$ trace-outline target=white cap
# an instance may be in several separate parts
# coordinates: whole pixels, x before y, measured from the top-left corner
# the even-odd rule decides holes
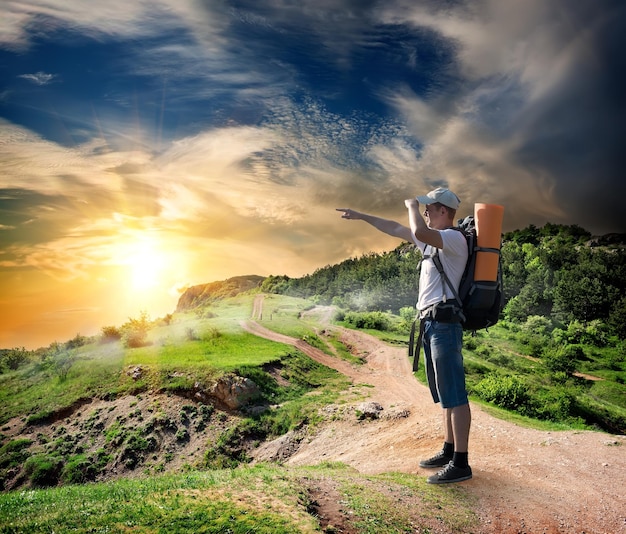
[[[431,191],[427,195],[421,196],[417,196],[416,198],[420,204],[428,205],[435,203],[439,203],[453,209],[457,209],[461,202],[457,195],[448,189],[440,187]]]

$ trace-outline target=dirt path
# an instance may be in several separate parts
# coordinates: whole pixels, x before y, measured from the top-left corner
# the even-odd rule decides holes
[[[551,432],[528,429],[494,418],[472,404],[473,418],[470,445],[470,459],[474,478],[458,486],[476,500],[476,510],[480,520],[480,533],[563,533],[610,534],[626,533],[626,437],[597,432]],[[367,384],[371,400],[380,403],[386,411],[410,410],[409,417],[379,419],[364,424],[355,420],[333,421],[301,445],[285,463],[292,465],[311,465],[326,461],[341,461],[366,474],[396,471],[426,476],[432,472],[418,467],[419,460],[439,449],[442,439],[441,411],[433,403],[428,390],[414,378],[405,349],[392,347],[362,332],[338,328],[341,340],[366,360],[365,365],[357,366],[327,355],[302,341],[273,332],[254,321],[248,321],[243,326],[254,334],[294,346],[316,360],[346,375],[356,384]],[[260,314],[263,296],[259,296],[254,313]]]

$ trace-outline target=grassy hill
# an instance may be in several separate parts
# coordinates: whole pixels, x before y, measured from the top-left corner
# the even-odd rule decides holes
[[[189,313],[178,314],[151,327],[144,347],[126,348],[121,340],[103,343],[104,337],[88,340],[56,357],[70,362],[63,369],[48,361],[32,360],[0,376],[0,473],[4,491],[0,496],[0,532],[126,532],[316,532],[324,524],[326,532],[341,531],[318,516],[317,491],[332,492],[353,515],[353,525],[361,524],[363,532],[401,532],[413,524],[417,513],[425,525],[432,519],[450,531],[470,529],[474,517],[469,503],[450,494],[439,495],[422,480],[399,474],[365,476],[340,464],[324,464],[311,468],[287,468],[274,465],[247,466],[247,452],[264,440],[322,421],[324,405],[358,401],[358,397],[347,396],[349,383],[341,374],[318,364],[297,350],[247,334],[239,323],[251,315],[254,295],[239,295]],[[267,296],[272,328],[330,350],[315,332],[316,325],[300,318],[311,302],[282,296]],[[211,396],[212,386],[224,376],[250,377],[260,389],[241,410],[226,409]],[[398,505],[393,496],[399,492],[420,506]],[[332,353],[352,358],[346,348],[334,347]],[[454,498],[456,502],[445,515],[440,510]],[[393,501],[394,514],[388,513]]]
[[[123,335],[112,337],[110,329],[94,339],[77,338],[62,345],[27,354],[19,365],[0,374],[0,511],[0,532],[121,532],[133,529],[143,532],[272,532],[342,531],[319,517],[320,488],[353,514],[351,526],[359,532],[407,532],[422,524],[423,531],[474,532],[477,520],[465,493],[438,492],[418,477],[393,473],[369,477],[339,464],[323,464],[314,468],[288,468],[275,465],[248,466],[249,452],[262,442],[306,426],[313,427],[331,416],[322,409],[330,404],[353,403],[366,397],[351,390],[344,376],[319,364],[292,347],[258,338],[246,332],[240,324],[252,315],[255,292],[219,300],[146,324],[145,316],[130,322],[146,328],[145,337],[136,347]],[[592,348],[583,344],[577,355],[589,376],[569,376],[533,355],[542,324],[516,325],[505,321],[488,332],[465,338],[465,360],[473,402],[492,403],[499,416],[549,428],[591,428],[607,421],[623,432],[626,409],[623,360],[617,347]],[[317,335],[319,326],[303,312],[314,306],[310,300],[279,295],[266,296],[266,326],[349,360],[349,348]],[[362,325],[391,344],[406,344],[406,317],[376,312],[342,314],[343,325]],[[215,390],[216,383],[235,377],[256,383],[239,409],[229,408]],[[510,411],[522,407],[521,415]]]

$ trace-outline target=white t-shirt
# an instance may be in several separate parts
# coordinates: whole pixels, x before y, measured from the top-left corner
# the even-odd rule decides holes
[[[444,247],[438,252],[444,271],[457,290],[468,258],[468,250],[465,236],[457,230],[451,228],[440,231]],[[437,269],[432,259],[426,259],[421,262],[421,269],[419,281],[419,295],[416,309],[423,310],[436,303],[445,300],[454,299],[454,294]],[[425,257],[433,253],[437,249],[414,238],[415,243]]]

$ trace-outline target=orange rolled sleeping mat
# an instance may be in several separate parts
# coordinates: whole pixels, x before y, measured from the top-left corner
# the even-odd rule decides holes
[[[501,246],[501,237],[504,207],[500,205],[492,204],[476,203],[474,207],[474,215],[476,227],[477,241],[478,248],[490,248],[499,250]],[[479,250],[476,254],[476,260],[474,276],[474,281],[496,281],[498,269],[499,255],[492,252]]]

